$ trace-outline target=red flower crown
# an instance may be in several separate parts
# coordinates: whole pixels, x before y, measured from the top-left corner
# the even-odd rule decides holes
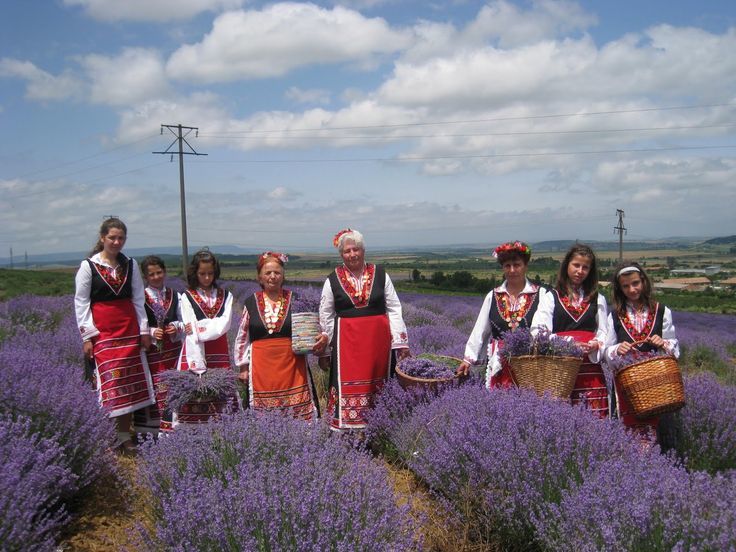
[[[265,263],[267,258],[274,258],[278,260],[282,265],[288,262],[288,257],[285,253],[268,251],[261,254],[258,259],[257,264],[257,269],[260,270]]]
[[[340,237],[347,233],[354,231],[350,228],[346,228],[338,232],[333,238],[333,245],[336,249],[339,245]]]
[[[512,242],[508,242],[500,245],[494,249],[492,254],[493,258],[498,258],[499,255],[503,253],[515,252],[525,256],[531,256],[531,250],[530,246],[523,242],[519,241]]]

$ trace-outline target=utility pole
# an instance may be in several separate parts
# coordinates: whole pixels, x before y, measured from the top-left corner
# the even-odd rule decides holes
[[[184,177],[184,155],[208,155],[196,152],[186,138],[193,130],[195,133],[195,137],[198,136],[198,127],[187,127],[180,124],[176,125],[169,125],[161,124],[161,135],[163,135],[165,128],[175,136],[174,141],[167,147],[165,151],[157,151],[152,153],[157,154],[169,154],[173,162],[174,151],[171,148],[178,143],[179,170],[180,180],[180,198],[181,220],[182,250],[182,266],[183,274],[186,278],[188,259],[187,228],[186,223],[186,207]],[[188,151],[184,151],[184,144],[186,144]]]
[[[27,249],[24,253],[24,259],[25,269],[28,270],[28,260]]]
[[[623,224],[624,215],[624,211],[620,209],[617,209],[618,225],[614,227],[614,231],[619,233],[619,263],[623,263],[623,236],[626,232],[626,229]]]
[[[11,270],[14,268],[13,257],[13,250],[11,245],[10,250],[10,268]]]

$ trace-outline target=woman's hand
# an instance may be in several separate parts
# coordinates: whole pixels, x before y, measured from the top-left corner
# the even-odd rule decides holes
[[[160,328],[156,328],[153,332],[153,337],[158,340],[162,340],[164,336],[164,330]]]
[[[151,348],[151,336],[147,334],[143,334],[140,336],[141,342],[141,348],[145,350],[147,350]]]
[[[248,365],[244,365],[246,366],[241,367],[240,371],[238,375],[238,378],[242,383],[246,384],[248,383],[249,373],[249,369]]]
[[[650,335],[646,340],[646,342],[658,348],[665,348],[666,344],[664,340],[661,336],[657,335]]]
[[[184,328],[186,335],[192,335],[193,332],[191,323],[186,323],[184,327]]]
[[[458,367],[455,372],[457,376],[458,375],[461,376],[465,376],[469,374],[470,368],[470,363],[466,361],[463,361]]]
[[[586,343],[579,343],[585,354],[587,354],[596,351],[600,348],[600,342],[596,340],[591,340]]]
[[[89,341],[84,341],[83,346],[83,350],[84,356],[90,360],[94,358],[93,344],[91,340],[87,340]]]
[[[328,343],[329,339],[327,335],[323,333],[318,338],[312,348],[312,352],[316,354],[322,353],[325,349]]]
[[[618,345],[618,346],[616,350],[617,354],[621,356],[628,354],[630,351],[634,350],[634,345],[631,343],[627,342],[623,342]]]
[[[405,359],[411,357],[411,353],[409,347],[404,347],[406,348],[400,348],[396,350],[397,360],[400,361]]]
[[[175,325],[174,324],[170,324],[165,327],[164,331],[167,335],[172,336],[176,334],[177,333],[177,329]]]

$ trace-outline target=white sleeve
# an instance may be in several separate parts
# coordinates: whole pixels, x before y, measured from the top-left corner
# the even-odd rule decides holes
[[[544,327],[550,331],[554,330],[553,326],[555,302],[554,299],[554,293],[550,291],[544,291],[540,288],[539,304],[532,319],[531,328],[533,331],[538,329]]]
[[[597,305],[596,322],[597,326],[594,339],[600,343],[600,347],[596,350],[589,353],[588,357],[592,363],[601,363],[605,349],[610,345],[613,338],[612,321],[609,317],[607,302],[604,296],[599,291],[597,298]]]
[[[335,301],[329,278],[324,283],[320,300],[319,313],[320,324],[322,332],[326,334],[331,342],[333,337],[336,313],[335,308]]]
[[[473,329],[466,344],[463,360],[471,364],[476,365],[480,364],[486,352],[487,345],[491,334],[490,313],[493,291],[491,291],[485,297]]]
[[[196,321],[196,328],[193,324],[193,329],[198,341],[203,342],[210,341],[218,338],[227,333],[230,327],[232,320],[232,315],[233,297],[232,293],[226,291],[226,296],[223,314],[214,318],[208,318]]]
[[[662,337],[666,344],[667,351],[672,354],[676,358],[680,357],[679,341],[676,336],[675,327],[673,321],[671,309],[664,307]]]
[[[612,360],[617,356],[617,349],[619,344],[616,337],[615,333],[613,329],[613,316],[617,315],[613,312],[608,312],[608,318],[607,323],[610,330],[609,342],[604,348],[604,354],[603,356],[604,360]]]
[[[89,264],[86,260],[81,262],[80,267],[75,276],[75,293],[74,300],[77,325],[83,341],[89,340],[93,337],[99,335],[99,331],[94,324],[91,309],[91,290],[92,276]]]
[[[390,278],[386,272],[385,279],[385,284],[384,288],[386,309],[388,314],[392,341],[392,349],[405,348],[409,347],[407,331],[405,323],[403,319],[401,303]]]
[[[241,320],[235,340],[234,349],[234,358],[236,366],[241,367],[249,365],[250,361],[250,356],[249,352],[250,348],[249,329],[249,314],[248,309],[244,307]]]
[[[144,285],[139,267],[135,259],[130,258],[132,265],[131,269],[132,281],[132,300],[138,321],[141,336],[149,334],[149,330],[148,319],[145,310],[145,298]]]
[[[182,354],[186,353],[186,359],[189,366],[190,370],[200,373],[206,370],[206,358],[204,348],[204,343],[200,343],[196,334],[196,326],[197,320],[193,308],[187,298],[185,293],[182,293],[179,298],[179,305],[182,319],[184,324],[190,324],[194,332],[190,335],[184,335],[184,345],[177,369],[181,369]]]

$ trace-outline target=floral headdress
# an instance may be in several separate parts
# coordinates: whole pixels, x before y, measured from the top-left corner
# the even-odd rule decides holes
[[[338,232],[333,238],[333,245],[336,249],[339,245],[340,239],[344,234],[349,233],[353,231],[351,228],[347,228]]]
[[[493,258],[498,258],[500,254],[507,253],[517,253],[523,256],[531,256],[531,250],[530,246],[523,242],[519,241],[512,242],[507,242],[498,246],[494,250],[492,254]]]
[[[284,253],[268,251],[261,254],[258,259],[257,264],[257,268],[259,272],[262,267],[268,258],[275,258],[283,265],[288,262],[288,256]]]

